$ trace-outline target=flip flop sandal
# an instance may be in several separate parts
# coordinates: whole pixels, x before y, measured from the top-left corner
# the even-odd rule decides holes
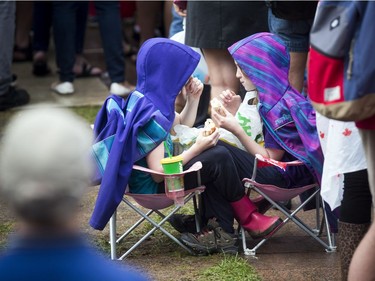
[[[102,73],[103,72],[97,73],[98,74],[92,72],[95,67],[89,64],[85,63],[82,64],[82,69],[81,73],[77,74],[75,74],[75,77],[78,78],[96,77],[99,77]]]
[[[29,46],[22,48],[15,45],[13,51],[13,62],[23,62],[32,61],[32,49],[30,44]],[[14,53],[18,53],[18,57],[14,55],[16,54]]]
[[[51,71],[49,67],[48,66],[46,61],[35,61],[33,64],[33,66],[32,73],[36,76],[42,77],[47,75],[51,73]]]

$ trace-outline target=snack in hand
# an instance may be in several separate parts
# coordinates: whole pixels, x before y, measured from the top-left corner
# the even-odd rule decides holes
[[[217,98],[213,98],[210,102],[212,110],[214,110],[220,114],[221,115],[225,117],[226,116],[222,102],[218,99]]]
[[[208,118],[205,123],[204,125],[203,134],[204,136],[208,136],[214,133],[216,129],[215,123],[214,123],[212,119]]]

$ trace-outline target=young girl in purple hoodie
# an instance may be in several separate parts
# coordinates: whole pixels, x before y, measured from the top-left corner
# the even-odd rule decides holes
[[[323,157],[315,124],[315,112],[308,100],[291,87],[288,79],[289,61],[289,54],[284,43],[278,36],[268,33],[259,33],[248,37],[232,45],[229,50],[237,66],[237,71],[236,75],[247,91],[256,91],[259,101],[259,112],[263,122],[265,139],[264,146],[260,145],[247,135],[236,119],[231,113],[234,104],[239,104],[229,90],[222,93],[223,104],[231,110],[224,109],[225,114],[221,115],[218,111],[212,110],[212,117],[217,126],[224,128],[233,133],[242,143],[246,151],[222,142],[193,159],[202,161],[204,167],[208,165],[221,166],[219,162],[224,161],[229,167],[225,170],[226,178],[232,177],[230,182],[213,182],[214,188],[207,188],[205,192],[206,216],[215,217],[217,221],[224,231],[231,233],[233,217],[254,237],[254,224],[256,220],[259,228],[273,218],[264,217],[260,218],[253,203],[243,193],[243,187],[237,182],[241,179],[251,177],[254,164],[254,155],[258,154],[280,161],[287,161],[300,160],[306,165],[289,167],[284,171],[276,167],[268,167],[259,170],[257,174],[257,182],[272,184],[285,188],[293,188],[320,181],[323,162]],[[183,234],[182,239],[186,244],[196,249],[204,249],[210,240],[210,232],[198,234]],[[272,221],[268,230],[277,225],[277,221]],[[217,162],[208,162],[211,156]],[[212,232],[218,232],[215,228]]]

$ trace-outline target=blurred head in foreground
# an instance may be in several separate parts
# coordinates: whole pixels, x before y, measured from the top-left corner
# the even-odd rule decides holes
[[[69,224],[77,210],[79,200],[88,184],[92,169],[89,154],[92,142],[92,134],[90,126],[70,111],[63,109],[42,106],[24,111],[11,120],[4,133],[0,150],[0,189],[10,206],[22,222],[30,226],[45,228],[58,228]]]

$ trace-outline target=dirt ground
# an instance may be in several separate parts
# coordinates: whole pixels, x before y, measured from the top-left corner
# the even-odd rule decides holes
[[[338,253],[326,253],[319,244],[292,225],[285,226],[276,237],[264,244],[259,251],[258,258],[246,257],[241,253],[240,256],[246,258],[264,280],[320,280],[339,280],[339,272]],[[129,264],[146,273],[154,280],[179,280],[183,281],[198,280],[204,270],[220,263],[225,257],[219,253],[209,256],[192,256],[158,231],[143,243],[126,259],[118,262],[122,264]],[[102,231],[97,231],[91,228],[88,223],[94,206],[98,187],[92,187],[85,195],[82,202],[79,223],[83,231],[88,234],[94,244],[109,257],[109,231],[108,226]],[[14,218],[6,208],[4,202],[0,200],[0,249],[6,246],[6,236],[13,226]],[[118,210],[118,232],[129,226],[139,218],[122,203]],[[130,236],[128,240],[122,242],[118,247],[118,253],[123,252],[134,242],[139,232],[146,233],[150,228],[146,226],[141,228],[135,235]],[[167,224],[168,229],[178,238],[179,233],[175,231]]]
[[[190,255],[164,235],[158,231],[152,237],[147,240],[124,261],[118,261],[119,263],[131,265],[140,270],[147,273],[154,280],[196,280],[201,272],[206,268],[218,263],[223,257],[220,255],[205,256],[199,257]],[[97,231],[91,228],[88,223],[95,201],[98,187],[92,187],[85,196],[82,202],[80,215],[78,221],[83,231],[88,234],[93,244],[97,246],[106,256],[110,257],[109,234],[108,226],[102,231]],[[8,210],[4,200],[0,200],[0,251],[6,247],[7,236],[15,227],[15,218],[12,213]],[[132,212],[122,204],[119,208],[118,213],[118,229],[122,230],[134,223],[138,218],[136,214]],[[136,235],[131,235],[127,241],[123,241],[118,247],[119,254],[125,249],[129,248],[132,242],[136,241]],[[149,230],[149,226],[142,226],[137,233],[145,233]],[[176,235],[179,234],[170,227],[167,227]]]

